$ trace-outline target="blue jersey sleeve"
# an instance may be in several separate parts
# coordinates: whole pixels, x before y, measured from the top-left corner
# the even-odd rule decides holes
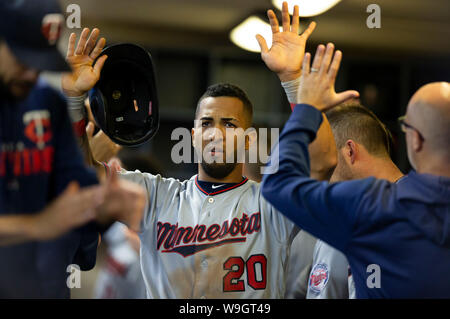
[[[310,179],[310,168],[308,146],[314,139],[322,121],[322,113],[309,105],[303,105],[296,106],[284,128],[278,144],[278,158],[272,158],[271,161],[278,161],[278,170],[275,174],[264,175],[262,185],[262,195],[277,209],[301,228],[342,251],[346,246],[351,238],[352,230],[356,220],[356,215],[365,193],[370,193],[376,180],[372,178],[331,184]],[[271,164],[276,166],[276,162]]]

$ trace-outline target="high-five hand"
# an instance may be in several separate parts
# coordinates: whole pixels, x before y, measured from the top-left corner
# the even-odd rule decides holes
[[[261,57],[269,69],[277,74],[282,82],[290,81],[298,78],[301,74],[301,67],[305,52],[306,41],[317,25],[313,21],[303,33],[299,36],[299,8],[295,5],[291,26],[287,3],[283,1],[282,10],[282,23],[283,29],[280,33],[278,20],[273,10],[268,10],[267,14],[271,26],[273,38],[271,48],[269,49],[265,39],[259,33],[256,37],[261,49]]]
[[[100,54],[106,43],[105,38],[102,38],[97,42],[100,31],[95,27],[89,36],[89,29],[85,28],[82,32],[78,44],[75,49],[76,38],[76,34],[72,33],[69,39],[68,50],[66,59],[72,68],[72,73],[67,73],[62,76],[62,90],[66,96],[80,96],[84,94],[92,88],[96,84],[99,79],[101,70],[108,56],[105,55],[99,58],[93,66],[95,60]]]
[[[104,188],[105,196],[103,204],[99,208],[97,215],[97,220],[102,223],[108,222],[110,220],[117,220],[122,222],[134,231],[139,231],[140,227],[140,223],[143,215],[147,197],[143,188],[137,184],[123,179],[119,179],[115,170],[111,170],[106,182],[102,185]]]
[[[359,97],[359,92],[352,90],[339,93],[335,93],[335,82],[342,57],[342,52],[338,50],[333,55],[334,47],[333,43],[328,43],[325,51],[324,45],[319,45],[315,55],[312,67],[310,67],[310,61],[311,57],[310,53],[306,53],[303,62],[302,73],[300,83],[298,90],[298,103],[310,104],[321,111],[325,111],[333,107],[350,99]]]

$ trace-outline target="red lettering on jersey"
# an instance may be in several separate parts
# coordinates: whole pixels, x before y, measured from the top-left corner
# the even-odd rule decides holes
[[[14,160],[13,171],[15,176],[19,176],[21,173],[21,153],[20,151],[16,151],[15,153],[14,151]]]
[[[259,231],[261,223],[261,215],[259,212],[251,215],[250,218],[244,213],[242,219],[234,218],[229,226],[229,220],[223,221],[222,227],[217,224],[213,224],[207,227],[206,225],[195,225],[194,228],[190,227],[178,227],[178,223],[176,224],[157,222],[157,251],[163,246],[165,253],[171,252],[175,252],[179,253],[185,257],[205,249],[212,247],[235,242],[242,242],[246,240],[245,236]],[[198,245],[193,245],[193,243],[200,243],[203,242],[208,242],[208,244]],[[245,237],[237,237],[238,234]],[[225,239],[222,238],[229,237]]]
[[[48,146],[41,150],[37,148],[16,150],[0,151],[0,176],[5,176],[8,168],[15,176],[28,176],[34,174],[45,173],[49,173],[53,170],[54,150],[53,146]]]
[[[24,149],[22,153],[23,157],[23,173],[25,176],[29,176],[31,173],[31,165],[30,156],[30,152],[28,149]]]

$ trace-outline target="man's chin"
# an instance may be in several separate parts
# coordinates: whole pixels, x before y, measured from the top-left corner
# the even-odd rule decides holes
[[[211,177],[217,179],[222,179],[230,175],[235,168],[237,164],[235,163],[218,163],[214,162],[212,163],[208,163],[204,161],[202,161],[201,165],[206,174]]]

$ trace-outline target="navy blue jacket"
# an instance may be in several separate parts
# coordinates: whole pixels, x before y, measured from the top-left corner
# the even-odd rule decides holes
[[[280,137],[279,146],[279,169],[277,173],[263,176],[262,194],[276,208],[301,228],[331,245],[345,254],[348,259],[354,278],[357,298],[450,298],[450,178],[412,172],[395,184],[382,180],[372,178],[334,183],[320,182],[309,178],[310,173],[308,149],[308,144],[313,141],[322,120],[321,113],[310,105],[296,105]],[[378,265],[380,270],[380,288],[370,288],[374,282],[373,264]]]
[[[84,166],[82,157],[74,138],[65,100],[60,94],[40,81],[25,100],[18,102],[9,99],[4,95],[0,95],[0,214],[12,214],[21,213],[32,214],[40,211],[53,199],[64,190],[68,183],[73,180],[78,181],[81,187],[97,183],[95,173]],[[67,266],[71,264],[78,264],[82,270],[91,269],[95,264],[98,233],[95,224],[90,224],[67,234],[56,240],[41,242],[32,242],[4,247],[0,247],[0,298],[66,298],[70,296],[66,283],[68,277]]]

